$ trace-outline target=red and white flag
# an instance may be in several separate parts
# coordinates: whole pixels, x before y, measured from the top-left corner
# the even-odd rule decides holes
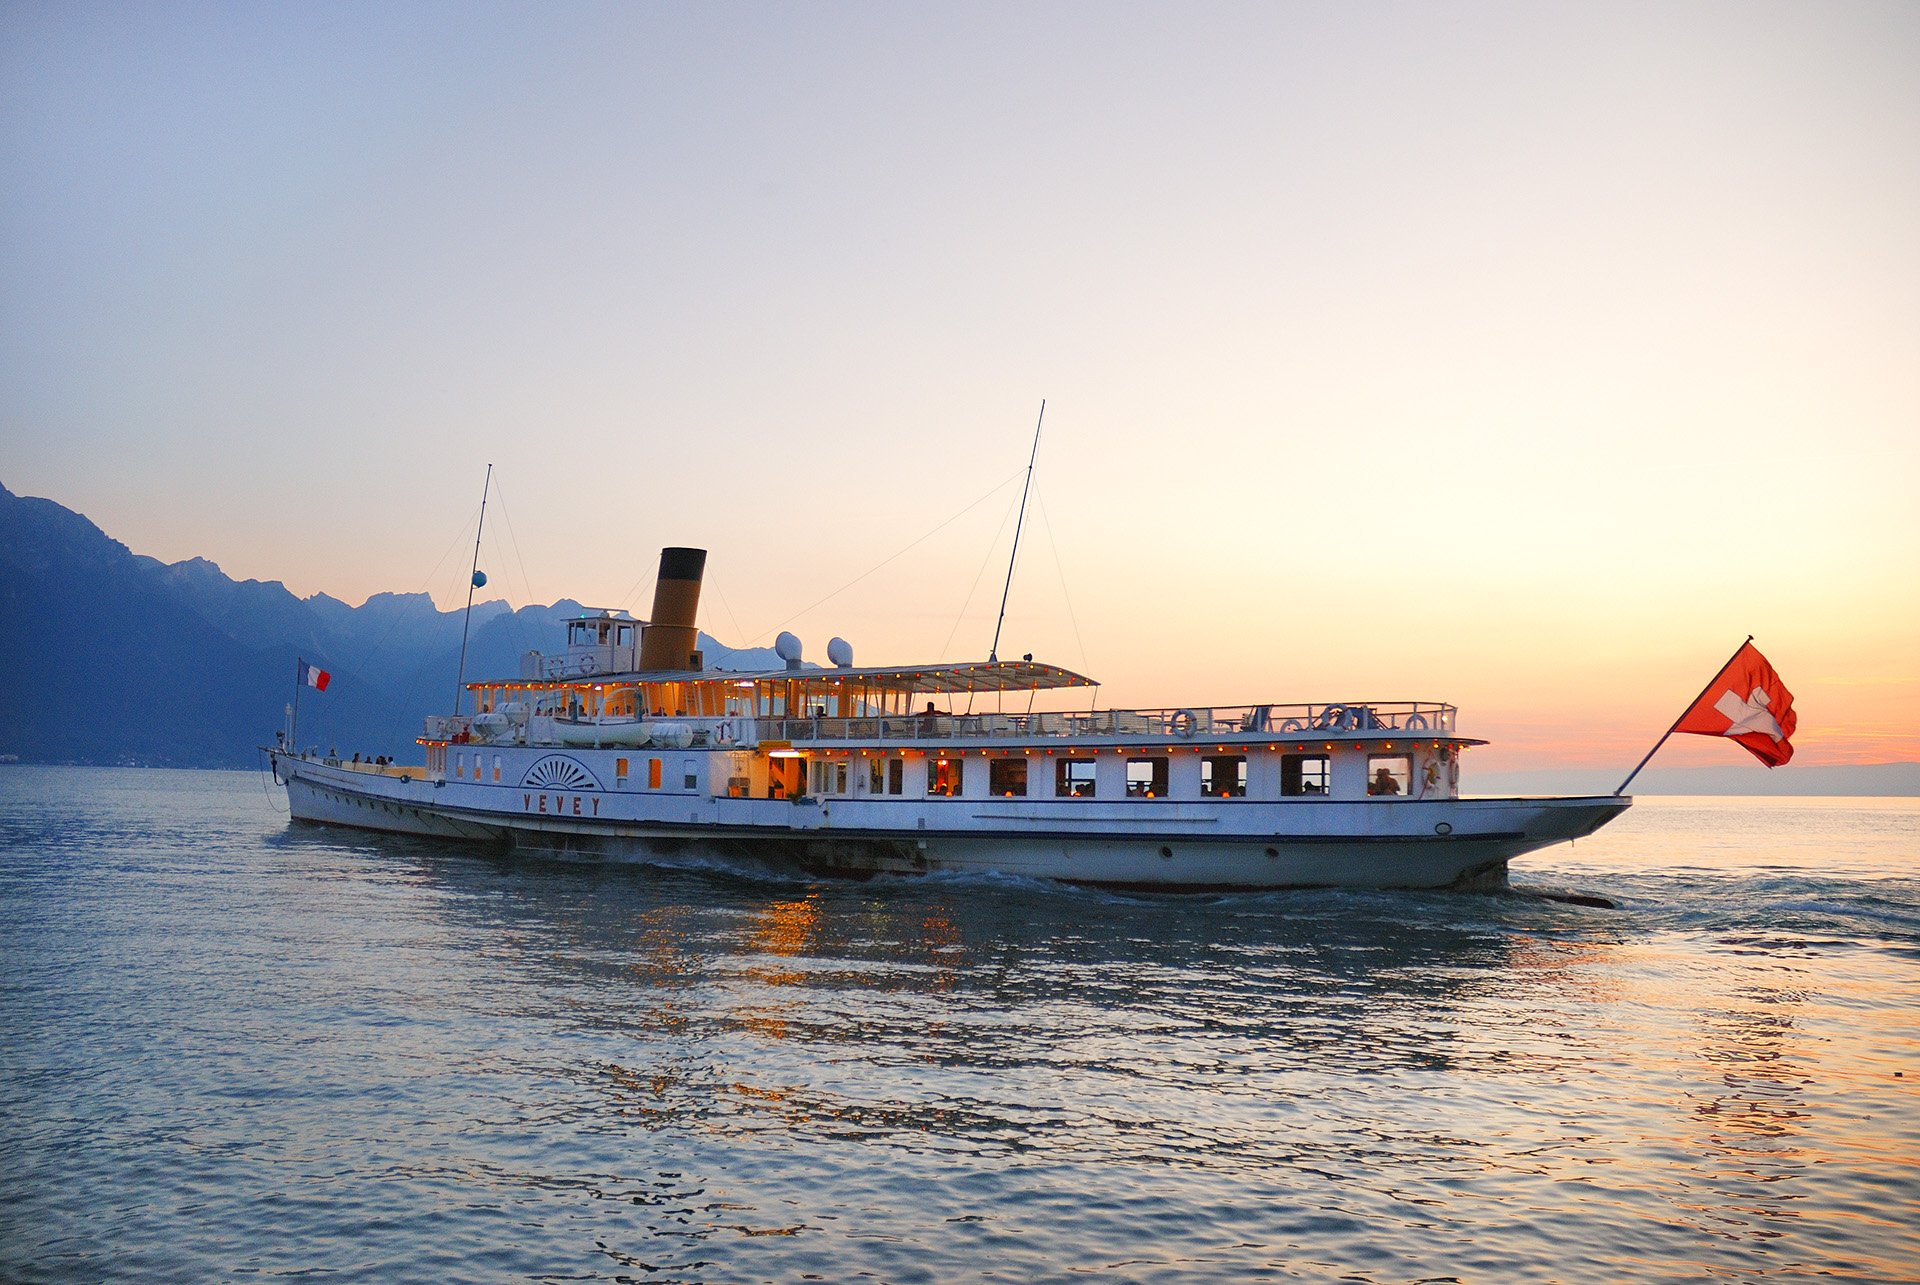
[[[301,659],[299,663],[298,674],[300,684],[324,691],[332,679],[330,672],[311,665]]]
[[[1732,738],[1771,768],[1789,762],[1794,751],[1789,739],[1798,725],[1790,693],[1763,655],[1748,641],[1676,725],[1675,731]]]

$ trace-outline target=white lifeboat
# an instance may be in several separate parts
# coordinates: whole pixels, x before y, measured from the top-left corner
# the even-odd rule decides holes
[[[563,745],[582,747],[603,746],[644,746],[655,739],[655,729],[645,721],[630,717],[615,717],[596,719],[553,719],[553,738]]]

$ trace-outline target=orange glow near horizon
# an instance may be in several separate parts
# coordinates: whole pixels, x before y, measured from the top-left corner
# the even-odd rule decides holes
[[[1148,11],[1106,14],[1097,50],[1072,11],[1024,10],[1019,42],[987,11],[833,11],[767,42],[689,8],[618,6],[577,22],[492,10],[450,45],[410,22],[338,24],[283,5],[242,24],[179,7],[147,7],[109,32],[57,5],[0,11],[16,56],[4,111],[11,194],[0,274],[0,484],[77,510],[138,553],[359,602],[383,592],[464,604],[483,476],[495,464],[480,565],[506,602],[648,608],[661,546],[710,550],[698,625],[726,646],[763,645],[790,628],[819,660],[836,634],[876,664],[984,658],[1016,526],[1022,541],[1000,645],[1102,679],[1104,707],[1409,698],[1457,703],[1486,767],[1632,764],[1749,632],[1798,697],[1800,764],[1920,760],[1920,306],[1920,187],[1897,159],[1920,137],[1920,8],[1804,5],[1741,15],[1682,5],[1639,11],[1241,6],[1179,30]],[[1016,515],[1041,399],[1047,415],[1024,524]],[[1661,762],[1718,761],[1740,750],[1677,740]],[[503,68],[546,92],[502,100]]]

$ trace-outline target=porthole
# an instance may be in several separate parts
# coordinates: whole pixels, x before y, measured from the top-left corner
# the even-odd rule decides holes
[[[1443,836],[1451,834],[1453,829],[1450,823],[1443,821],[1437,823],[1434,827],[1436,834]]]
[[[1173,854],[1172,849],[1168,846],[1162,846],[1159,851],[1159,855],[1164,859],[1170,859]]]

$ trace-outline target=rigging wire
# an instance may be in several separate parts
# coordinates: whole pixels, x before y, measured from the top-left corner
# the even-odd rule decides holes
[[[416,588],[415,593],[425,594],[431,599],[436,579],[447,559],[453,552],[464,544],[465,528],[470,522],[462,525],[455,535],[453,540],[442,554],[423,582]],[[381,638],[382,646],[391,633],[394,625],[390,624],[387,633]]]
[[[465,532],[468,526],[477,523],[478,506],[475,506],[473,519],[463,523],[430,571],[414,592],[428,597],[433,602],[432,592],[442,568],[450,556],[465,544]],[[410,676],[396,680],[417,699],[423,696],[430,683],[436,682],[426,665],[414,668]],[[374,646],[359,659],[363,667],[383,651],[402,621],[402,613],[395,612],[389,622],[386,629]],[[391,735],[403,744],[411,739],[399,722],[400,710],[394,710],[395,719],[388,724],[393,730]],[[440,614],[435,604],[435,615]]]
[[[740,637],[743,631],[724,594],[714,580],[708,579],[705,584],[719,600],[733,627],[735,638]],[[737,650],[729,647],[728,651]]]
[[[530,577],[525,567],[524,557],[511,521],[504,495],[504,487],[499,483],[495,483],[496,503],[500,508],[502,520],[506,527],[509,541],[521,574],[525,605],[539,605],[533,593]],[[496,549],[498,546],[498,539],[496,535]]]
[[[937,655],[937,659],[944,662],[954,639],[965,618],[966,612],[986,570],[993,560],[1001,533],[1005,531],[1007,518],[1013,516],[1014,504],[1010,499],[1007,507],[963,601],[950,632]]]
[[[492,464],[488,462],[486,478],[487,484],[483,489],[480,511],[480,529],[476,530],[474,553],[468,579],[466,608],[463,617],[459,666],[456,681],[453,712],[457,718],[460,713],[462,696],[464,689],[464,670],[468,646],[473,598],[481,578],[478,565],[484,528],[484,517],[493,468]]]
[[[504,619],[509,639],[516,650],[526,650],[537,644],[540,639],[528,636],[529,623],[521,618],[512,604],[511,579],[516,567],[521,578],[521,598],[524,608],[543,605],[536,598],[505,498],[503,484],[496,481],[493,485],[495,505],[502,520],[492,531],[493,540],[488,549],[500,571],[498,588],[507,610],[494,620]],[[507,529],[504,543],[500,533],[501,524]],[[510,562],[507,555],[509,550],[513,556]]]
[[[633,615],[632,606],[636,597],[647,578],[647,573],[643,572],[630,588],[615,604],[615,609]]]
[[[432,601],[432,590],[442,567],[455,550],[464,545],[466,523],[463,523],[426,577],[413,592],[425,595]],[[386,628],[372,648],[355,658],[356,665],[364,671],[383,651],[401,622],[401,613],[392,613]],[[418,696],[423,685],[420,674],[417,670],[413,680],[414,694]],[[408,739],[403,730],[395,724],[390,723],[396,730],[392,733],[403,742]]]
[[[769,633],[782,628],[810,612],[880,570],[961,517],[1005,487],[1021,475],[1016,471],[955,513],[875,565],[787,618],[755,634],[747,643],[751,646]]]
[[[1060,581],[1063,598],[1079,651],[1082,673],[1088,672],[1091,668],[1077,620],[1064,570],[1064,564],[1060,557],[1053,529],[1045,507],[1043,493],[1037,491],[1035,497],[1042,525],[1047,533]],[[1101,688],[1097,684],[1091,688],[1089,709],[1097,709]]]
[[[1071,598],[1063,563],[1060,557],[1054,531],[1051,525],[1044,502],[1044,493],[1036,489],[1035,500],[1043,527],[1047,534],[1061,586],[1062,593],[1079,652],[1083,671],[1091,667]]]

